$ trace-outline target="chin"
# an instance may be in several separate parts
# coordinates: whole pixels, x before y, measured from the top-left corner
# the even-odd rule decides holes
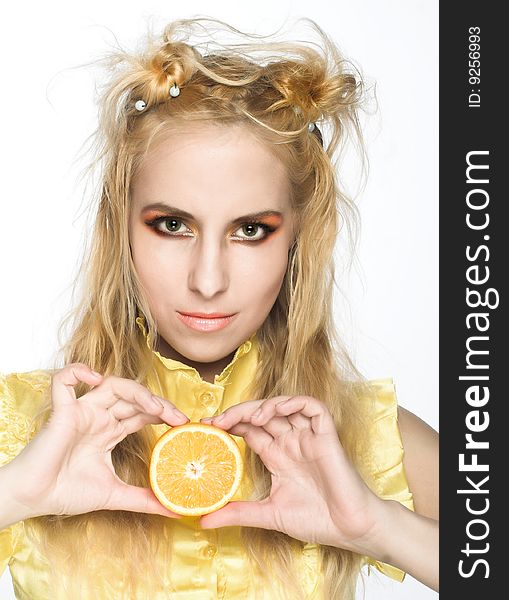
[[[186,359],[197,363],[201,363],[205,364],[210,363],[214,363],[223,359],[231,354],[235,352],[236,348],[230,349],[232,350],[226,349],[225,351],[211,352],[201,352],[191,351],[186,353],[182,352],[180,354]]]
[[[235,352],[240,343],[233,346],[231,346],[231,342],[228,344],[215,343],[211,340],[206,338],[198,342],[197,341],[191,342],[187,345],[177,344],[174,345],[170,343],[170,346],[183,357],[184,361],[187,360],[200,363],[212,363],[218,361]]]

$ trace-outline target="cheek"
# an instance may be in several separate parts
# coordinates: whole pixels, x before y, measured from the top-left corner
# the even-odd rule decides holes
[[[175,288],[181,288],[186,281],[186,277],[184,261],[173,257],[169,257],[167,249],[163,248],[159,245],[151,243],[152,241],[149,236],[145,236],[141,239],[136,240],[136,236],[131,242],[131,251],[134,265],[140,281],[143,287],[153,301],[160,301],[164,298],[168,299]]]
[[[237,273],[237,291],[249,302],[261,308],[261,304],[272,306],[280,290],[286,271],[288,259],[288,252],[287,247],[283,244],[278,247],[272,247],[267,251],[258,253],[255,257],[256,251],[251,255],[246,255],[239,257]]]

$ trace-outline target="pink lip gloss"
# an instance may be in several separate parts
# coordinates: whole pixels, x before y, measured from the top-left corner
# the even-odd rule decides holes
[[[207,318],[187,315],[177,312],[177,318],[180,320],[192,329],[205,332],[216,331],[224,328],[235,318],[236,314],[225,317]]]

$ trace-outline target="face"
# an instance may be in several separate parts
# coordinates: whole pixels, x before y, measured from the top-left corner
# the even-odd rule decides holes
[[[211,363],[229,355],[262,325],[278,296],[287,266],[289,249],[293,241],[293,220],[288,182],[283,165],[246,128],[201,126],[177,134],[155,147],[147,156],[132,184],[129,230],[132,255],[137,273],[147,295],[161,338],[160,343],[168,356],[175,358],[183,357],[196,363]]]

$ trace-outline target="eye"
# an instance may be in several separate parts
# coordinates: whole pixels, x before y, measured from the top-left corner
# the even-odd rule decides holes
[[[159,217],[147,223],[147,225],[151,226],[158,232],[163,234],[172,235],[188,235],[191,231],[187,229],[182,230],[182,226],[186,227],[185,226],[184,222],[179,219],[171,217]]]
[[[264,239],[267,235],[276,229],[264,223],[252,222],[243,224],[239,229],[235,231],[240,231],[247,237],[238,236],[234,236],[243,241],[258,241]]]

